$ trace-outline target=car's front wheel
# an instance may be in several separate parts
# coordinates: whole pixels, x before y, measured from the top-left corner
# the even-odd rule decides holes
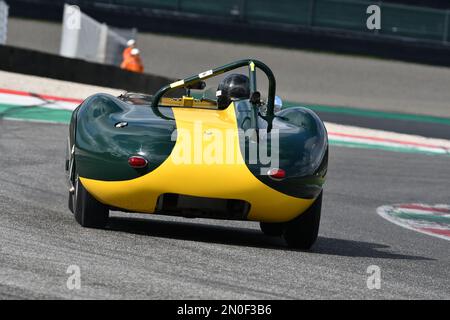
[[[288,222],[285,227],[283,233],[283,237],[288,245],[290,247],[299,249],[306,250],[310,249],[317,239],[320,221],[322,200],[322,196],[323,192],[321,192],[312,205],[306,211],[296,218]]]
[[[105,228],[107,224],[109,216],[109,208],[97,200],[85,189],[80,180],[78,176],[76,176],[75,181],[75,188],[73,202],[75,219],[81,226],[89,228]]]

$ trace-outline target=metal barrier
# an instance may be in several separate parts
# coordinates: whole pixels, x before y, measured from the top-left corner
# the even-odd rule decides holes
[[[174,11],[179,13],[203,15],[213,17],[238,20],[241,22],[290,26],[295,28],[297,26],[315,28],[322,28],[354,32],[372,33],[380,37],[399,37],[436,42],[438,41],[447,45],[450,40],[450,11],[413,6],[385,3],[377,1],[357,0],[225,0],[207,1],[203,0],[95,0],[98,2],[113,5],[151,9]],[[366,20],[369,16],[366,12],[367,7],[374,4],[379,5],[381,9],[381,30],[368,30],[366,26]]]
[[[134,17],[144,20],[147,15],[151,18],[162,16],[175,18],[186,17],[192,18],[227,21],[238,25],[266,27],[266,29],[296,31],[300,29],[308,31],[322,29],[359,35],[369,34],[379,38],[414,40],[418,42],[426,42],[448,46],[450,42],[450,10],[433,9],[424,7],[387,3],[380,1],[358,0],[70,0],[71,3],[95,12],[107,12],[106,18],[112,14],[117,20],[122,12],[126,14],[134,11]],[[53,12],[57,12],[56,8],[61,8],[67,0],[9,0],[11,6],[19,4],[21,12],[15,11],[15,15],[42,16],[48,16],[55,20]],[[381,30],[368,30],[366,26],[368,16],[366,12],[368,5],[378,5],[381,9]],[[32,4],[36,6],[45,6],[47,12],[31,13]],[[123,27],[131,24],[122,23]]]
[[[159,76],[147,74],[140,74],[123,70],[115,66],[99,63],[95,63],[80,59],[68,58],[53,54],[5,45],[0,45],[0,70],[62,80],[125,90],[136,92],[153,93],[165,85],[174,81],[175,79]]]
[[[8,17],[9,6],[3,1],[0,1],[0,44],[5,44],[7,39],[7,33]]]
[[[65,57],[86,59],[88,61],[109,64],[118,66],[121,62],[122,53],[126,45],[127,40],[136,36],[136,30],[113,30],[103,23],[98,22],[82,12],[76,7],[65,4],[64,8],[60,54]]]

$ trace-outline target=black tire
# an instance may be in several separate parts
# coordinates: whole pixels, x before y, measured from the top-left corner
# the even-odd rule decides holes
[[[303,250],[307,250],[310,249],[317,239],[319,228],[320,221],[322,200],[322,196],[323,192],[322,191],[311,207],[306,210],[306,211],[296,218],[287,223],[283,233],[283,237],[288,245],[290,247]]]
[[[271,236],[280,236],[283,234],[284,226],[285,228],[285,223],[274,223],[260,222],[260,228],[262,232],[266,235]]]
[[[73,206],[74,200],[74,195],[70,192],[69,191],[68,198],[68,207],[71,212],[74,213],[74,204]]]
[[[71,172],[70,159],[71,155],[70,148],[71,150],[70,145],[69,140],[67,144],[66,151],[65,170],[67,178],[67,179],[72,186],[73,182],[71,178]],[[74,192],[69,191],[68,196],[68,207],[72,214],[74,213]]]
[[[106,227],[108,221],[109,215],[109,211],[108,207],[104,205],[95,199],[84,187],[77,176],[75,180],[75,184],[74,205],[75,203],[74,211],[75,219],[81,226],[89,228],[95,228],[102,229]]]

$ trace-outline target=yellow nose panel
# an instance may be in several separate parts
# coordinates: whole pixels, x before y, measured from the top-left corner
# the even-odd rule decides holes
[[[139,178],[123,181],[103,181],[81,178],[81,182],[89,192],[102,203],[119,208],[140,212],[153,213],[159,196],[164,193],[174,193],[195,196],[216,198],[245,200],[251,204],[248,220],[272,222],[279,222],[291,220],[303,212],[313,203],[314,199],[301,199],[286,195],[267,186],[258,180],[250,171],[245,163],[240,148],[235,109],[232,103],[226,110],[207,110],[187,108],[173,108],[177,129],[177,140],[170,156],[155,170]]]

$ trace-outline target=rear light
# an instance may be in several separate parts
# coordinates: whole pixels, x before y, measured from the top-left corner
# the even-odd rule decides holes
[[[268,171],[268,173],[269,177],[275,180],[281,180],[285,178],[286,177],[286,173],[285,170],[277,168],[273,168]]]
[[[130,156],[128,160],[128,164],[133,168],[143,168],[147,166],[148,162],[144,157],[140,156]]]

